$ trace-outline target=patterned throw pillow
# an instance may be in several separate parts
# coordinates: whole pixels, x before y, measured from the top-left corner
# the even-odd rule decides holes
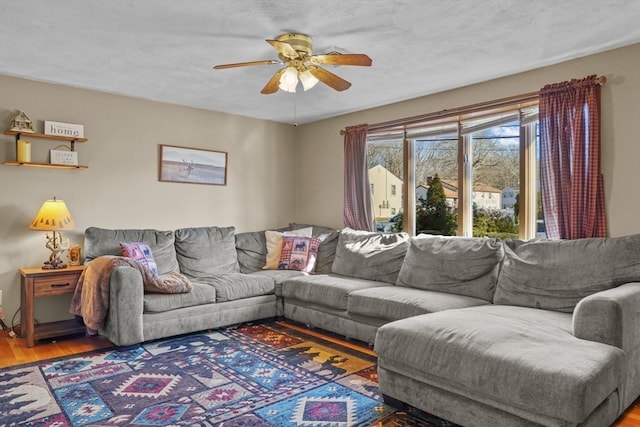
[[[137,242],[128,242],[126,243],[120,243],[121,251],[122,256],[134,259],[134,260],[147,267],[156,275],[158,274],[158,269],[149,246],[143,243]]]
[[[283,236],[281,255],[280,260],[278,265],[278,269],[285,270],[299,270],[304,272],[311,273],[315,270],[319,245],[321,241],[317,238],[313,238],[297,236]]]
[[[262,269],[279,269],[278,265],[281,257],[282,240],[284,236],[297,236],[312,237],[313,227],[307,227],[305,228],[282,232],[269,230],[265,231],[266,248],[267,248],[266,262]]]

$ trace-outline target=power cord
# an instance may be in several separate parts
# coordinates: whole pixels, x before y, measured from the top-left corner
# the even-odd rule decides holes
[[[15,319],[18,313],[20,312],[21,308],[22,307],[19,307],[14,314],[11,321],[11,330],[9,331],[9,335],[11,338],[15,338],[17,335],[15,331],[15,327],[17,326],[21,326],[20,324],[16,325],[15,324]]]

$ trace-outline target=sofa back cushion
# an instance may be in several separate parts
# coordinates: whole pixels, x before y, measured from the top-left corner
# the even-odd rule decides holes
[[[120,243],[139,242],[145,243],[150,248],[158,269],[158,274],[164,274],[172,271],[177,273],[179,269],[174,246],[175,235],[173,231],[162,231],[150,229],[106,229],[95,227],[90,227],[85,230],[84,239],[85,262],[88,262],[100,256],[107,255],[121,256],[121,248]]]
[[[184,228],[175,231],[175,244],[177,260],[179,264],[181,273],[193,278],[207,277],[218,274],[239,272],[235,242],[235,227],[212,227]]]
[[[235,234],[235,241],[237,256],[240,272],[245,273],[251,273],[262,270],[263,266],[266,264],[267,248],[265,234],[265,230],[260,231],[244,232]],[[290,229],[287,227],[273,230],[277,231],[286,231]]]
[[[493,238],[472,238],[419,235],[411,238],[409,247],[398,277],[397,285],[427,290],[467,296],[481,299],[492,302],[501,262],[504,256],[504,249],[501,241]]]
[[[403,232],[395,233],[380,233],[361,231],[345,228],[339,234],[335,257],[332,268],[332,272],[340,275],[395,284],[409,244],[409,235]]]
[[[505,241],[505,257],[498,281],[494,299],[494,304],[505,304],[546,309],[564,312],[572,312],[579,301],[583,298],[594,293],[615,287],[628,282],[640,281],[640,234],[622,237],[610,238],[595,238],[572,240],[544,240],[527,242],[515,240]]]

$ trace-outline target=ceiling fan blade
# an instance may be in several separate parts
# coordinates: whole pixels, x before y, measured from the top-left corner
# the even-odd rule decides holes
[[[312,75],[316,77],[320,81],[329,86],[337,91],[342,91],[348,89],[351,85],[351,83],[332,73],[322,68],[315,66],[310,66],[308,68]]]
[[[335,53],[337,54],[314,55],[310,58],[310,62],[318,64],[337,65],[366,66],[372,66],[372,59],[365,54],[343,54]]]
[[[277,92],[279,88],[280,80],[281,75],[285,72],[286,68],[283,68],[276,72],[264,87],[261,91],[262,94],[271,94]]]
[[[238,63],[234,63],[218,65],[214,66],[213,69],[224,69],[240,67],[249,66],[261,65],[265,65],[280,64],[282,61],[274,60],[262,60],[260,61],[254,61]]]
[[[298,57],[298,52],[288,43],[277,40],[267,39],[266,41],[274,47],[278,52],[278,53],[287,58],[293,59]]]

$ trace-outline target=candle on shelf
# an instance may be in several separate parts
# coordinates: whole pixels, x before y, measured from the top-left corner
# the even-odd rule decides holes
[[[23,140],[17,140],[17,161],[22,163],[26,163],[31,162],[31,146],[29,141]]]

